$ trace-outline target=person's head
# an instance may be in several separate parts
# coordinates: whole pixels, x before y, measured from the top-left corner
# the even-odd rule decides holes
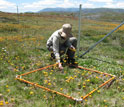
[[[70,34],[72,29],[72,25],[70,24],[63,24],[62,29],[62,31],[66,33],[66,34]]]
[[[71,24],[64,24],[62,27],[61,32],[58,33],[61,35],[61,38],[66,39],[70,36],[71,32],[72,26]]]

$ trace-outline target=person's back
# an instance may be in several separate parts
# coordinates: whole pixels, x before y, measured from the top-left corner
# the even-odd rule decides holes
[[[56,30],[50,37],[47,41],[47,44],[51,44],[55,41],[53,41],[55,37],[56,38],[60,41],[58,42],[61,43],[61,44],[65,42],[67,40],[62,39],[60,34],[62,30],[63,29],[58,29],[60,30]]]
[[[47,44],[51,45],[53,41],[53,38],[56,37],[56,38],[59,37],[58,32],[61,30],[58,30],[54,32],[47,41]]]

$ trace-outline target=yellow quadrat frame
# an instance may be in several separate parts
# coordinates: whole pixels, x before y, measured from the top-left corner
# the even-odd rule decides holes
[[[85,100],[88,96],[92,94],[100,88],[104,86],[110,82],[113,82],[111,81],[115,80],[116,76],[114,75],[110,75],[112,74],[104,73],[96,70],[88,69],[90,68],[85,68],[81,66],[77,66],[76,68],[77,68],[89,71],[101,74],[106,75],[112,77],[110,79],[106,81],[102,84],[98,86],[98,87],[94,89],[90,92],[84,96],[79,99],[73,97],[59,92],[48,88],[40,85],[38,83],[34,83],[26,80],[21,78],[23,77],[21,76],[24,76],[32,73],[46,69],[57,65],[58,64],[52,64],[54,65],[49,65],[45,67],[37,69],[33,71],[28,72],[17,76],[16,77],[17,80],[30,84],[43,89],[49,92],[55,93],[59,95],[63,96],[69,99],[71,99],[75,101],[81,101]]]

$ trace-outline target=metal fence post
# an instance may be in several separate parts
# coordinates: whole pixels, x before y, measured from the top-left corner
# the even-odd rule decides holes
[[[18,25],[19,23],[19,13],[18,4],[17,6],[17,13]]]
[[[79,10],[79,27],[78,36],[77,49],[77,56],[79,56],[80,44],[80,37],[81,31],[80,33],[81,25],[81,14],[82,8],[81,10],[82,5],[80,3]]]

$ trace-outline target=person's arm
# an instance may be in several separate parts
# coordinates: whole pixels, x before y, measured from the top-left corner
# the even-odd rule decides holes
[[[55,35],[55,37],[53,37],[53,51],[55,55],[56,59],[57,63],[58,62],[59,64],[60,60],[59,47],[59,37],[58,39]]]
[[[59,38],[55,36],[53,39],[53,50],[56,58],[56,62],[57,62],[60,69],[63,69],[62,65],[60,61],[59,46]]]
[[[66,42],[66,46],[71,50],[75,52],[76,50],[74,46],[70,43],[69,39],[67,39]]]
[[[72,46],[68,38],[65,43],[68,48],[70,48]]]

